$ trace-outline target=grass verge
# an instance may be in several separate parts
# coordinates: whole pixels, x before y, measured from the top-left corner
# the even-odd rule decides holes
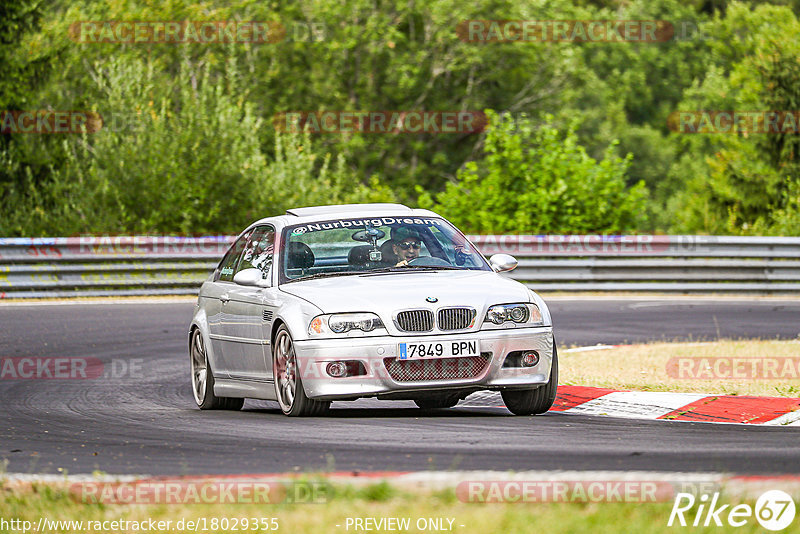
[[[780,397],[800,397],[800,341],[724,340],[710,343],[657,343],[621,346],[615,348],[582,352],[559,352],[561,384],[647,391],[659,391]]]
[[[21,487],[10,487],[4,484],[0,504],[0,519],[28,521],[30,525],[38,525],[41,518],[62,522],[60,526],[49,523],[48,532],[119,532],[142,532],[148,521],[164,521],[162,532],[194,532],[195,528],[188,528],[188,521],[199,523],[198,532],[268,532],[273,531],[294,533],[405,532],[500,533],[506,534],[538,532],[568,533],[613,532],[674,532],[677,527],[667,526],[673,502],[643,503],[594,502],[590,503],[468,503],[460,501],[453,490],[410,492],[383,482],[363,487],[333,486],[326,502],[319,504],[184,504],[128,505],[86,504],[78,501],[63,485],[38,483]],[[357,518],[387,518],[408,519],[408,527],[399,529],[375,528],[355,528]],[[758,523],[751,517],[745,526],[738,528],[728,526],[688,527],[694,532],[760,532]],[[138,522],[137,529],[131,524],[114,527],[111,521]],[[730,498],[724,503],[755,502]],[[63,523],[82,520],[82,525]],[[249,523],[248,528],[243,527],[245,518]],[[690,522],[696,516],[687,514]],[[783,532],[798,531],[790,528]]]

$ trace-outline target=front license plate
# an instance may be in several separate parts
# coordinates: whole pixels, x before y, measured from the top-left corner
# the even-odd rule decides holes
[[[408,343],[400,343],[398,349],[398,360],[404,360],[430,358],[439,358],[462,357],[476,356],[480,354],[479,345],[478,340],[449,340],[445,341],[418,342]]]

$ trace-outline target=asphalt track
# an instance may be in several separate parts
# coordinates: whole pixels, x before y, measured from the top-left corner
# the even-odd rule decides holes
[[[408,402],[363,401],[335,404],[329,418],[300,420],[283,417],[274,403],[248,401],[243,412],[201,412],[194,407],[189,384],[186,331],[193,303],[187,302],[0,306],[0,356],[79,356],[95,358],[124,376],[81,380],[0,380],[0,461],[8,460],[8,473],[92,473],[173,475],[227,473],[256,473],[319,470],[339,471],[484,469],[501,470],[639,470],[754,473],[800,473],[800,429],[631,420],[552,413],[536,417],[514,417],[501,407],[466,407],[423,413]],[[796,339],[800,333],[800,300],[618,299],[588,298],[550,300],[559,345],[611,344],[666,339],[769,338]]]

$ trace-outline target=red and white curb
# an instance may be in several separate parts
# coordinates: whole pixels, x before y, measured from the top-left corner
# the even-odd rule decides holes
[[[780,426],[800,426],[800,398],[785,398],[742,396],[730,396],[684,393],[619,391],[603,388],[576,386],[559,386],[557,398],[551,411],[579,414],[642,419],[742,424],[758,424]]]
[[[595,415],[628,418],[737,424],[760,424],[774,426],[800,426],[800,398],[786,398],[698,394],[686,393],[619,391],[610,389],[579,386],[559,386],[557,399],[551,411],[558,411],[572,414]],[[579,352],[612,349],[623,345],[597,345],[568,349],[564,352]]]
[[[637,419],[677,421],[800,427],[800,398],[786,398],[743,396],[732,396],[686,393],[622,391],[604,388],[580,386],[559,385],[557,397],[550,411],[571,414]],[[486,407],[505,408],[498,392],[478,392],[459,403],[459,407]]]

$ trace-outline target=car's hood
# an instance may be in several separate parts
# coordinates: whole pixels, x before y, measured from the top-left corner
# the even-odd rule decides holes
[[[472,306],[480,313],[493,304],[531,301],[530,293],[526,287],[519,283],[488,271],[424,271],[408,273],[395,273],[343,276],[296,282],[281,285],[280,290],[311,302],[325,313],[369,311],[380,313],[390,313],[398,310],[426,308],[435,309],[446,306]],[[432,303],[425,299],[438,299]]]

